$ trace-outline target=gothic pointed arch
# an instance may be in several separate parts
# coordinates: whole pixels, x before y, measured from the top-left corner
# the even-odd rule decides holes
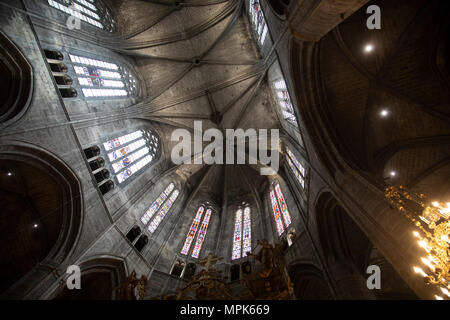
[[[128,272],[126,263],[124,259],[120,257],[108,255],[90,257],[89,258],[80,263],[81,279],[81,290],[69,290],[65,285],[59,288],[53,295],[53,299],[58,300],[118,300],[118,291],[117,289],[126,279]]]
[[[288,272],[292,282],[296,299],[301,300],[325,300],[334,299],[332,292],[329,287],[322,271],[313,264],[304,262],[293,262],[288,268]]]
[[[1,296],[8,298],[23,298],[27,296],[33,296],[32,289],[38,288],[44,278],[51,273],[54,265],[60,265],[70,256],[78,241],[83,218],[83,202],[80,182],[74,172],[58,157],[46,150],[22,143],[0,144],[0,166],[1,200],[3,210],[1,228],[2,255],[1,282]]]
[[[326,267],[331,273],[331,277],[335,283],[340,298],[353,299],[363,295],[367,299],[415,299],[416,295],[398,274],[379,249],[375,247],[362,230],[334,196],[329,191],[324,191],[318,197],[315,205],[318,236]],[[381,281],[391,284],[383,287],[379,290],[375,291],[368,290],[366,285],[367,269],[371,265],[375,265],[381,268]]]
[[[33,92],[33,71],[32,67],[20,50],[8,37],[7,35],[0,31],[0,70],[2,75],[0,85],[0,128],[5,127],[18,120],[26,113],[30,105]]]
[[[195,259],[199,259],[204,243],[206,239],[209,225],[215,210],[212,206],[207,203],[199,205],[186,236],[180,253],[184,256],[190,256]]]
[[[251,207],[248,203],[242,202],[242,204],[237,207],[235,211],[234,220],[234,229],[232,245],[232,253],[231,260],[237,260],[246,257],[248,253],[252,251],[252,211]]]

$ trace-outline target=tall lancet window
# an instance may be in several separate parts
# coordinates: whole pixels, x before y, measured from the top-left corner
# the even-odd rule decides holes
[[[203,243],[206,237],[207,231],[211,216],[212,211],[209,207],[205,212],[205,208],[201,205],[198,209],[187,235],[182,249],[180,254],[188,255],[192,244],[197,234],[197,238],[191,255],[194,258],[198,258],[200,254]]]
[[[288,228],[291,223],[291,219],[284,196],[281,190],[279,183],[277,183],[274,188],[270,191],[270,198],[272,206],[273,213],[278,234],[279,236],[283,233],[286,228]]]
[[[48,4],[52,7],[57,9],[67,14],[96,27],[106,30],[110,32],[113,32],[115,28],[115,22],[112,16],[110,10],[106,6],[101,0],[48,0]]]
[[[238,259],[247,255],[247,252],[251,252],[251,215],[250,208],[246,207],[244,210],[240,209],[237,210],[235,216],[235,224],[232,255],[232,260]]]
[[[154,202],[141,218],[141,222],[146,225],[150,222],[148,229],[150,233],[154,233],[159,225],[163,219],[167,214],[175,202],[179,194],[179,191],[175,189],[174,183],[170,183],[166,188]]]
[[[159,146],[159,141],[155,134],[151,131],[142,129],[114,138],[103,143],[103,147],[106,152],[108,160],[116,177],[118,183],[121,184],[137,173],[143,171],[143,169],[155,160],[158,154]]]
[[[102,97],[123,97],[136,95],[138,90],[138,85],[135,77],[128,68],[112,63],[72,54],[69,55],[80,86],[85,97],[89,98]]]
[[[247,206],[244,210],[243,232],[243,240],[242,257],[243,257],[247,256],[247,252],[251,252],[251,218],[250,214],[251,214],[249,206],[248,208]]]
[[[286,149],[287,157],[286,157],[288,164],[295,176],[296,176],[297,180],[304,190],[305,186],[305,174],[306,172],[304,167],[291,151],[290,149],[286,147]]]
[[[233,238],[232,260],[239,259],[241,256],[241,252],[242,232],[242,209],[238,209],[236,212],[235,217],[234,240]]]
[[[282,112],[283,118],[293,125],[297,127],[297,122],[288,90],[284,79],[281,79],[273,82],[273,89],[276,95],[277,100]]]
[[[261,6],[259,0],[249,0],[249,7],[250,21],[254,30],[255,31],[258,43],[261,47],[263,45],[267,35],[268,31],[268,29]]]

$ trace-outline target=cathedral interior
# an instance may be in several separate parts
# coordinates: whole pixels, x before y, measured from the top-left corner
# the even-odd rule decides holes
[[[218,299],[361,300],[450,300],[450,36],[449,1],[440,0],[0,0],[0,300],[135,300]],[[279,169],[265,175],[260,172],[268,167],[260,153],[252,159],[249,145],[242,150],[248,161],[232,163],[207,163],[195,152],[182,163],[171,160],[180,140],[172,138],[177,129],[198,138],[199,130],[247,130],[278,132],[275,145],[267,143],[258,150],[279,159]],[[73,265],[80,273],[80,288],[68,288]],[[202,139],[199,147],[206,148],[212,140]]]

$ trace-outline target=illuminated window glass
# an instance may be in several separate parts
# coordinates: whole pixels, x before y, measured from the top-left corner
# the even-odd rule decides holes
[[[156,216],[150,224],[148,228],[151,234],[152,233],[156,230],[158,226],[173,205],[179,194],[179,190],[175,190],[159,211]]]
[[[276,95],[276,98],[281,110],[284,119],[288,121],[293,125],[298,126],[297,123],[292,104],[287,88],[285,81],[282,79],[273,82],[273,89]]]
[[[152,204],[150,207],[141,218],[141,222],[145,225],[147,224],[154,215],[159,209],[166,199],[167,199],[174,188],[174,183],[170,183],[166,188],[160,195]]]
[[[107,87],[111,87],[122,88],[126,85],[121,81],[113,80],[108,80],[100,79],[99,81],[96,79],[88,78],[84,78],[78,77],[79,82],[81,86],[96,87],[94,86]]]
[[[242,257],[243,257],[247,256],[247,252],[251,252],[251,218],[250,213],[251,215],[250,208],[246,207],[244,211],[243,232],[243,240]]]
[[[204,207],[200,206],[193,221],[188,233],[184,244],[182,249],[181,254],[188,255],[189,250],[196,234],[202,215],[204,211]]]
[[[96,89],[87,89],[83,88],[82,91],[86,98],[87,97],[110,97],[123,96],[127,96],[127,92],[124,90],[116,90]]]
[[[242,231],[242,209],[238,209],[236,212],[235,219],[235,225],[233,243],[232,256],[232,260],[239,259],[241,256],[241,251]]]
[[[85,97],[124,97],[130,95],[136,95],[138,90],[136,78],[132,74],[127,68],[118,66],[117,64],[111,63],[96,59],[93,59],[71,54],[69,56],[76,74],[83,93]]]
[[[133,175],[139,171],[153,160],[153,157],[149,155],[140,160],[125,170],[121,172],[116,175],[119,184],[123,182]]]
[[[98,0],[94,1],[88,0],[48,0],[48,4],[52,7],[57,9],[67,14],[99,28],[112,32],[114,31],[115,27],[115,20],[113,19],[109,9],[105,5],[102,1]]]
[[[261,6],[259,0],[250,0],[249,7],[250,22],[251,22],[254,31],[255,31],[258,43],[261,47],[263,45],[265,40],[267,36],[268,29]]]
[[[285,225],[286,229],[291,223],[291,219],[287,206],[284,196],[282,192],[279,184],[276,184],[275,189],[283,218]]]
[[[211,209],[207,209],[204,218],[197,236],[197,240],[194,247],[192,254],[193,259],[194,258],[198,258],[204,241],[205,240],[208,227],[212,211]]]
[[[272,207],[274,217],[278,235],[280,235],[284,232],[284,228],[280,212],[274,190],[271,190],[270,192],[270,196]]]
[[[116,176],[119,185],[125,181],[145,167],[154,160],[155,160],[159,149],[159,142],[157,137],[149,130],[137,130],[137,131],[106,141],[103,145],[104,150]]]
[[[305,186],[305,172],[306,172],[304,167],[291,151],[289,148],[286,148],[286,152],[288,156],[287,159],[286,157],[289,166],[296,177],[298,182],[299,182],[303,189]]]
[[[251,225],[250,208],[246,207],[244,210],[240,209],[237,210],[235,216],[235,224],[233,242],[232,256],[232,260],[238,259],[242,257],[245,257],[247,252],[251,252]]]

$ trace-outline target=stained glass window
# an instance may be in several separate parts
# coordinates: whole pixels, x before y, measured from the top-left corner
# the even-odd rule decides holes
[[[244,210],[240,209],[237,210],[235,216],[235,224],[233,242],[232,256],[232,260],[238,259],[242,257],[245,257],[247,252],[251,252],[251,225],[250,208],[246,207]]]
[[[52,7],[57,9],[67,14],[99,28],[112,32],[115,27],[115,22],[108,8],[99,0],[94,1],[92,0],[48,0],[48,4]]]
[[[292,104],[287,88],[285,81],[282,79],[273,82],[273,88],[275,92],[277,100],[282,112],[284,119],[288,121],[293,125],[298,126],[297,123]]]
[[[273,190],[271,190],[270,195],[273,212],[277,230],[278,234],[279,235],[280,235],[284,232],[284,228],[283,223],[281,219],[280,211],[278,205],[277,200],[275,196],[275,191]]]
[[[192,253],[192,257],[194,258],[198,258],[204,241],[206,236],[207,230],[209,223],[211,215],[212,210],[211,209],[207,209],[200,228],[194,248]]]
[[[167,214],[177,198],[179,194],[179,190],[175,190],[159,211],[154,219],[150,224],[148,228],[151,234],[155,231],[158,226],[165,216]]]
[[[150,207],[141,218],[141,222],[145,225],[153,218],[153,219],[148,227],[149,233],[154,233],[161,222],[170,210],[179,195],[179,191],[175,189],[174,183],[170,183],[166,188],[152,204]]]
[[[139,171],[154,159],[153,158],[152,156],[148,155],[143,158],[123,171],[117,174],[116,177],[119,183],[120,184]]]
[[[153,216],[158,210],[170,194],[174,188],[174,183],[170,183],[166,188],[160,195],[152,204],[150,207],[142,217],[141,222],[145,225],[148,223]]]
[[[159,142],[157,137],[149,130],[138,130],[131,133],[107,141],[102,145],[107,153],[107,157],[112,167],[117,179],[118,183],[121,184],[135,174],[152,162],[156,158],[159,147]]]
[[[71,54],[69,56],[75,72],[78,76],[77,78],[80,86],[85,97],[122,97],[130,95],[136,95],[138,90],[136,78],[132,74],[126,67],[120,67],[116,64]]]
[[[288,164],[298,181],[302,187],[303,189],[305,186],[305,172],[306,172],[304,167],[291,151],[289,148],[286,148],[286,152],[288,156],[287,159]]]
[[[291,219],[290,216],[285,200],[284,196],[282,192],[279,184],[278,183],[275,187],[275,189],[282,214],[285,224],[286,229],[291,223]]]
[[[259,0],[250,0],[249,7],[250,21],[256,34],[258,43],[261,47],[263,45],[267,35],[268,29],[261,6]]]
[[[232,260],[239,259],[241,256],[241,251],[242,231],[242,209],[240,209],[236,211],[235,220],[234,239],[233,239]]]
[[[276,187],[270,191],[270,196],[274,217],[278,234],[281,235],[284,231],[284,230],[288,228],[292,221],[290,215],[283,193],[282,193],[280,185],[278,183],[274,186]]]
[[[104,149],[108,151],[112,149],[120,146],[143,136],[143,132],[139,130],[134,132],[108,141],[104,143]]]
[[[204,211],[204,207],[200,206],[193,221],[188,233],[184,244],[182,249],[181,254],[188,255],[189,250],[196,234],[202,215]]]
[[[142,147],[145,146],[146,142],[145,139],[142,138],[118,149],[108,153],[108,157],[111,162],[112,162],[132,153],[133,151],[138,150]]]
[[[246,207],[244,211],[243,232],[243,240],[242,257],[243,257],[247,256],[247,252],[251,252],[251,223],[250,208]]]

